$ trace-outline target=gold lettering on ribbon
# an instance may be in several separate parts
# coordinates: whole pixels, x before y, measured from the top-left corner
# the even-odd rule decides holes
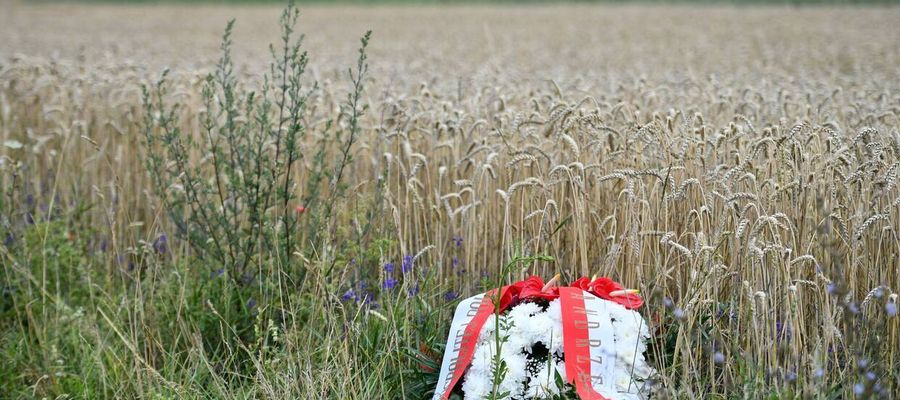
[[[600,327],[600,322],[598,321],[576,320],[574,322],[576,330],[577,329],[596,329]]]
[[[574,308],[573,306],[573,312],[578,314],[585,315],[598,315],[598,311],[591,309],[587,309],[584,307],[579,306],[575,306]]]

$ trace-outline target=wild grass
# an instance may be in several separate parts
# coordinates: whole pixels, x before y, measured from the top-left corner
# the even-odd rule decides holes
[[[171,398],[429,398],[455,299],[528,275],[607,276],[641,290],[649,302],[641,311],[651,325],[656,398],[806,398],[895,397],[900,389],[900,319],[896,315],[900,277],[900,188],[900,97],[883,60],[845,59],[838,70],[818,63],[819,53],[790,54],[790,63],[769,65],[767,73],[618,80],[589,94],[559,84],[489,85],[464,92],[363,74],[367,53],[347,54],[350,76],[320,81],[302,72],[307,59],[290,38],[274,48],[275,58],[267,76],[231,72],[226,55],[211,76],[191,70],[172,70],[158,87],[159,76],[125,64],[88,68],[77,62],[12,60],[0,65],[0,152],[2,267],[0,397]],[[520,255],[547,257],[498,278],[497,271]]]

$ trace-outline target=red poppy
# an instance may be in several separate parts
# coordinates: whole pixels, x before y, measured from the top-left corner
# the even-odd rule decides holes
[[[295,208],[295,210],[298,214],[302,214],[306,212],[307,210],[307,208],[301,205],[297,205]]]

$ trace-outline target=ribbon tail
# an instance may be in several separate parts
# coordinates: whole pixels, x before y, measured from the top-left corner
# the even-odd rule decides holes
[[[455,387],[463,376],[466,370],[471,363],[474,353],[478,338],[483,327],[490,315],[494,313],[494,305],[492,299],[496,289],[487,293],[482,300],[480,305],[475,314],[468,324],[461,339],[460,348],[453,372],[451,381],[440,398],[444,400],[447,400]]]
[[[566,378],[568,383],[573,383],[580,400],[609,400],[594,389],[592,383],[590,346],[587,316],[583,292],[580,288],[566,287],[560,289],[560,297],[563,325],[563,344]]]

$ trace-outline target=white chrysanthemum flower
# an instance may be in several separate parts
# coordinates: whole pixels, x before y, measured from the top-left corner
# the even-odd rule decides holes
[[[541,309],[539,305],[535,303],[522,303],[513,308],[509,311],[508,316],[514,321],[527,321],[529,317],[530,317],[541,312]]]
[[[545,343],[550,353],[561,355],[563,352],[563,331],[561,322],[554,322],[549,339],[549,343]]]
[[[541,313],[533,316],[528,320],[521,323],[526,327],[520,331],[521,333],[526,336],[531,344],[538,342],[549,342],[550,336],[554,323],[552,319],[545,313]]]
[[[549,302],[544,310],[538,303],[528,302],[520,303],[500,317],[501,357],[506,364],[506,372],[497,389],[501,392],[508,392],[510,399],[530,399],[551,397],[563,389],[556,386],[557,373],[566,381],[565,366],[563,361],[564,343],[561,302],[557,299]],[[604,383],[594,388],[602,393],[629,400],[639,398],[642,384],[653,372],[643,356],[646,346],[645,340],[649,337],[649,330],[639,313],[612,302],[605,302],[597,315],[602,318],[601,325],[611,340],[603,342],[603,346],[592,349],[592,357],[599,356],[615,363],[615,368],[604,376]],[[466,399],[479,399],[489,396],[493,389],[494,357],[497,346],[496,340],[497,318],[492,314],[486,322],[477,342],[471,365],[465,376],[462,386]]]
[[[492,313],[486,320],[479,334],[479,341],[486,341],[494,339],[494,334],[496,327],[496,323],[497,317]]]
[[[562,321],[561,303],[559,299],[555,299],[550,302],[546,311],[550,318],[557,322],[561,323]]]
[[[464,393],[464,398],[467,400],[478,400],[483,399],[489,396],[492,389],[490,374],[478,374],[471,370],[467,372],[462,385],[462,389]]]
[[[472,361],[470,365],[470,372],[474,372],[477,374],[491,374],[491,367],[494,357],[494,347],[487,345],[478,345],[474,353]]]
[[[527,361],[525,355],[520,352],[517,354],[511,354],[505,357],[504,357],[507,367],[506,374],[500,385],[500,392],[509,392],[511,397],[516,397],[521,396],[524,383],[527,377],[526,364]]]

